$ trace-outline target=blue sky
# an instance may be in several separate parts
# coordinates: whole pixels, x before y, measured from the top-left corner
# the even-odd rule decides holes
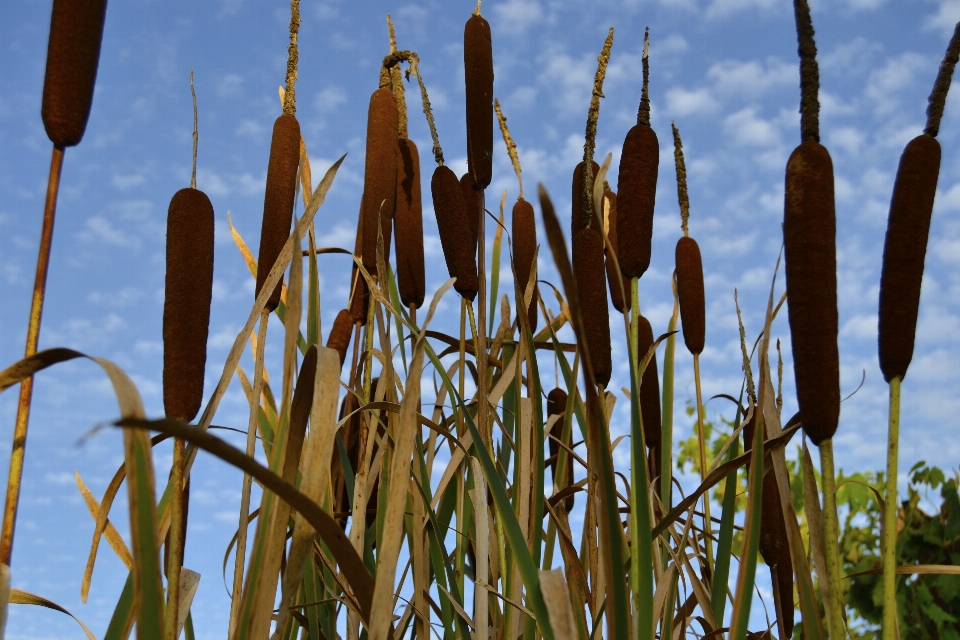
[[[613,152],[612,185],[624,136],[637,117],[643,28],[650,26],[652,123],[660,138],[661,156],[652,266],[641,282],[641,303],[657,334],[665,330],[671,307],[669,280],[680,226],[669,126],[675,120],[684,139],[691,203],[690,229],[703,253],[708,305],[707,347],[702,357],[704,396],[739,391],[741,362],[733,295],[737,287],[749,336],[759,332],[780,243],[785,162],[799,138],[797,59],[792,4],[784,0],[595,0],[589,3],[533,0],[486,1],[482,8],[494,35],[495,88],[518,146],[529,200],[538,182],[546,184],[560,213],[569,212],[570,174],[582,155],[583,131],[597,55],[610,25],[617,29],[598,123],[597,158]],[[280,111],[276,87],[283,83],[289,16],[286,2],[114,0],[109,6],[93,112],[82,144],[66,153],[40,347],[66,346],[116,361],[132,375],[152,416],[162,414],[161,380],[165,213],[172,193],[189,184],[192,120],[188,75],[194,68],[200,131],[198,186],[210,196],[217,216],[217,248],[207,376],[208,394],[253,301],[253,283],[230,237],[226,212],[249,244],[257,246],[271,124]],[[887,391],[876,361],[876,315],[880,261],[892,182],[902,145],[922,131],[927,96],[960,9],[958,0],[821,0],[811,3],[821,58],[821,138],[832,154],[836,173],[842,396],[865,384],[844,406],[836,439],[837,465],[848,471],[884,468]],[[475,3],[303,1],[297,111],[317,181],[340,154],[349,154],[316,221],[320,246],[352,247],[362,181],[366,107],[388,45],[385,16],[392,13],[400,48],[418,51],[447,161],[459,175],[466,170],[463,101],[462,28]],[[125,576],[121,563],[103,545],[87,606],[79,602],[79,587],[93,526],[74,484],[75,469],[99,498],[122,458],[119,434],[108,429],[76,444],[93,425],[115,418],[116,405],[105,378],[90,363],[71,363],[46,372],[37,380],[13,565],[13,586],[42,594],[66,606],[102,635]],[[9,0],[0,5],[0,364],[7,366],[22,354],[50,150],[39,116],[50,2]],[[919,460],[955,468],[960,452],[955,426],[960,407],[954,366],[960,352],[960,102],[951,94],[940,132],[943,160],[924,277],[916,353],[904,385],[901,472]],[[203,575],[195,609],[200,637],[222,637],[229,605],[219,576],[223,551],[235,526],[241,476],[201,455],[195,469],[186,564]],[[53,612],[18,608],[11,615],[8,638],[83,637],[74,623]],[[324,332],[347,299],[345,257],[321,257]],[[428,293],[447,278],[429,198],[424,198]],[[518,190],[502,141],[498,139],[487,207],[493,208],[506,188],[508,209]],[[416,90],[407,92],[411,135],[420,148],[424,171],[430,171],[429,136]],[[678,437],[688,435],[683,399],[693,395],[691,358],[678,344]],[[5,476],[16,403],[14,390],[0,397],[0,474]],[[214,423],[243,427],[247,418],[242,390],[233,384]],[[795,411],[786,314],[775,322],[774,334],[784,339],[786,413]],[[452,328],[457,304],[449,296],[437,327]],[[613,389],[627,382],[627,360],[615,357]],[[557,282],[546,247],[540,258],[540,277]],[[613,318],[614,354],[625,353],[619,319]],[[626,431],[625,402],[619,403],[613,435]],[[119,500],[112,519],[126,532],[126,512]],[[279,373],[277,344],[268,349],[268,366]],[[160,478],[170,460],[166,448],[156,455]]]

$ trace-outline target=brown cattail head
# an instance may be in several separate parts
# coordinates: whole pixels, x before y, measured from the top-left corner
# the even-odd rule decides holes
[[[490,24],[480,14],[473,14],[466,23],[464,31],[464,67],[465,73],[468,173],[472,175],[480,189],[485,189],[490,183],[492,175],[493,135],[493,89],[494,75]]]
[[[606,191],[604,197],[608,204],[609,213],[606,218],[606,232],[610,247],[605,248],[605,262],[611,301],[615,309],[621,313],[630,308],[632,299],[631,285],[629,279],[618,277],[617,267],[613,257],[618,255],[617,204],[617,195],[610,191]],[[609,253],[612,248],[613,256]]]
[[[397,277],[399,293],[405,306],[418,308],[422,306],[425,296],[425,274],[423,242],[422,204],[418,148],[412,140],[401,138],[398,143],[397,170],[397,188],[395,220]]]
[[[356,325],[365,325],[367,320],[367,311],[369,304],[369,291],[366,281],[360,273],[355,262],[351,274],[351,292],[348,306],[352,321]],[[361,206],[358,218],[358,223],[353,256],[362,257],[362,247],[364,223],[363,204],[363,199],[361,196]]]
[[[472,302],[478,291],[479,284],[476,259],[476,246],[471,244],[471,232],[460,184],[452,170],[446,166],[438,166],[433,173],[431,184],[432,195],[442,248],[450,277],[458,278],[454,287],[463,297]]]
[[[45,129],[50,140],[58,147],[62,148],[79,144],[84,134],[91,108],[98,67],[107,4],[107,0],[54,0],[51,19],[41,113]]]
[[[789,299],[788,307],[798,404],[804,430],[815,444],[832,437],[837,428],[840,410],[836,257],[836,228],[833,167],[828,150],[817,142],[805,141],[793,151],[787,165],[785,191],[784,240],[786,283]]]
[[[692,237],[680,237],[676,246],[676,271],[678,294],[684,341],[691,354],[699,355],[703,351],[705,340],[705,298],[701,254],[697,243]]]
[[[577,284],[586,342],[596,383],[605,386],[609,383],[612,371],[611,348],[608,306],[603,257],[604,244],[600,233],[593,228],[579,230],[573,239],[573,269]]]
[[[879,357],[880,367],[887,382],[897,377],[904,379],[913,354],[926,249],[941,158],[940,142],[925,133],[908,142],[901,157],[894,185],[884,248],[879,297]]]
[[[364,183],[364,197],[363,261],[365,268],[374,276],[377,272],[377,248],[378,226],[383,235],[385,261],[389,259],[390,236],[397,195],[398,117],[398,112],[394,94],[387,88],[380,88],[372,93],[368,111]]]
[[[512,211],[512,232],[515,275],[517,285],[521,295],[525,295],[525,290],[529,281],[537,246],[537,242],[534,210],[531,204],[520,198],[515,204]],[[534,289],[528,310],[528,315],[531,331],[535,332],[537,325],[537,304],[538,286],[534,282]],[[517,309],[521,308],[520,300],[517,300]]]
[[[659,143],[655,132],[649,125],[638,124],[631,128],[624,141],[619,168],[617,192],[618,196],[618,256],[623,277],[630,279],[642,276],[650,264],[653,222],[659,161]]]
[[[571,231],[571,238],[580,230],[587,227],[583,209],[584,178],[584,163],[581,161],[575,168],[573,173],[572,182]],[[594,177],[599,173],[600,167],[596,162],[592,162],[593,172]],[[600,220],[599,215],[596,215],[592,220]]]
[[[660,395],[657,360],[655,352],[647,365],[642,375],[639,393],[641,414],[643,425],[646,446],[653,447],[659,444],[661,440],[661,418]],[[654,336],[652,328],[648,320],[640,314],[637,319],[638,364],[645,356],[654,342]]]
[[[257,273],[256,296],[258,296],[290,233],[296,190],[296,183],[300,154],[300,126],[295,116],[283,114],[276,119],[274,126],[267,174]],[[282,284],[278,282],[266,306],[266,310],[273,311],[279,305]]]
[[[338,314],[328,337],[326,346],[337,351],[339,355],[341,364],[341,369],[346,360],[346,355],[354,325],[349,309],[342,309]]]
[[[202,402],[214,265],[214,212],[208,197],[198,189],[184,188],[174,195],[168,208],[165,291],[163,322],[164,363],[163,374],[164,409],[167,416],[185,422],[193,421]]]
[[[562,439],[564,427],[564,416],[568,399],[567,393],[562,388],[555,388],[548,394],[547,399],[548,416],[557,415],[562,416],[554,424],[550,432],[555,437],[549,438],[549,446],[551,461],[550,466],[558,490],[565,488],[572,482],[573,468],[573,456],[567,451],[567,463],[562,477],[558,476],[558,466],[560,446],[556,439]],[[573,508],[575,496],[571,495],[565,499],[564,503],[568,512]],[[567,447],[573,443],[570,436],[566,441]]]
[[[472,237],[471,241],[474,253],[476,252],[478,244],[480,223],[483,213],[483,205],[480,192],[474,180],[468,172],[460,178],[460,185],[470,230]]]

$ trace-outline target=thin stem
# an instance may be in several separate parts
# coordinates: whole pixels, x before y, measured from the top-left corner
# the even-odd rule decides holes
[[[822,441],[819,446],[824,499],[823,521],[824,533],[824,549],[830,602],[828,623],[831,638],[837,640],[844,638],[843,601],[841,590],[841,571],[839,553],[839,528],[836,502],[835,471],[832,438]]]
[[[936,137],[939,131],[940,123],[955,67],[960,57],[960,22],[958,22],[953,35],[949,43],[943,59],[939,68],[937,77],[928,100],[927,122],[923,133]]]
[[[191,69],[190,78],[190,85],[192,97],[194,122],[193,137],[192,169],[191,180],[191,188],[196,189],[197,158],[198,150],[198,116],[196,94],[193,81],[194,75],[193,69]]]
[[[494,454],[492,443],[492,430],[489,417],[489,406],[486,393],[487,359],[486,312],[487,288],[486,281],[485,244],[485,223],[486,219],[485,198],[485,191],[481,188],[480,193],[481,210],[478,233],[478,276],[479,280],[477,318],[477,322],[474,331],[476,342],[476,360],[478,372],[478,387],[477,391],[478,407],[478,418],[480,426],[480,432],[484,439],[490,454]]]
[[[300,21],[299,0],[291,0],[291,19],[289,27],[290,39],[288,47],[288,57],[285,81],[285,88],[283,110],[287,115],[295,115],[296,111],[296,105],[295,84],[297,79],[298,53],[298,33]]]
[[[30,312],[25,350],[25,358],[34,355],[37,350],[51,249],[56,207],[63,161],[64,149],[54,145],[51,160],[35,279]],[[0,533],[0,561],[9,567],[11,561],[13,540],[23,469],[23,463],[32,395],[33,377],[24,380],[21,384],[10,462],[2,529]]]
[[[167,581],[168,589],[164,628],[166,633],[166,640],[177,640],[177,624],[179,608],[180,592],[179,585],[183,559],[184,531],[183,527],[184,507],[183,476],[185,440],[176,437],[174,441],[171,485],[174,491],[171,503],[171,517],[168,541],[168,552]]]
[[[598,59],[598,63],[593,86],[586,127],[583,160],[584,164],[583,203],[582,213],[583,217],[582,227],[590,227],[593,216],[593,203],[594,177],[592,167],[600,108],[600,98],[604,97],[602,91],[603,84],[613,42],[615,28],[611,27]]]
[[[660,468],[661,478],[661,500],[667,512],[672,506],[672,439],[673,415],[673,394],[674,376],[675,332],[679,313],[675,282],[673,287],[674,295],[673,313],[668,325],[668,332],[672,334],[667,339],[664,353],[662,383],[661,416],[661,464]]]
[[[705,480],[708,471],[706,451],[706,441],[704,431],[704,422],[699,361],[699,354],[693,354],[695,384],[697,408],[698,440],[700,462],[701,480]],[[714,563],[712,539],[709,533],[711,529],[710,502],[709,490],[703,493],[705,544],[707,559],[707,566],[712,568]]]
[[[247,537],[248,519],[252,477],[245,472],[243,478],[236,556],[228,637],[233,637],[238,617],[241,600]],[[246,448],[246,456],[254,457],[256,436],[258,430],[260,398],[262,392],[264,352],[270,311],[265,308],[261,314],[257,340],[255,359],[254,383],[250,401]]]
[[[898,622],[896,596],[896,551],[898,502],[897,491],[900,408],[900,393],[901,379],[895,376],[890,382],[889,424],[888,441],[887,471],[882,534],[882,562],[883,572],[882,577],[883,597],[882,640],[895,640],[898,636],[897,626]]]
[[[521,166],[519,160],[516,143],[513,140],[507,125],[507,120],[503,113],[498,100],[494,98],[494,108],[505,144],[513,167],[518,180],[519,188],[519,199],[523,200],[524,193],[521,172],[522,174]]]

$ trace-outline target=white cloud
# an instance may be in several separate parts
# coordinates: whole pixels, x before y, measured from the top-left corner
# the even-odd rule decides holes
[[[693,114],[698,114],[702,115],[716,111],[719,106],[718,102],[713,96],[709,88],[704,87],[692,90],[688,90],[681,87],[675,87],[668,90],[666,94],[667,104],[666,110],[672,116],[681,117]]]
[[[927,60],[919,54],[912,52],[906,52],[896,57],[889,59],[883,68],[874,71],[870,74],[865,92],[865,96],[875,104],[875,111],[877,115],[889,114],[895,110],[899,103],[897,94],[917,78],[919,72],[927,69]]]
[[[926,24],[928,28],[938,30],[948,35],[953,31],[956,24],[960,19],[960,0],[940,0],[938,9],[935,15],[928,17]]]
[[[776,0],[713,0],[707,10],[706,14],[708,18],[723,17],[736,12],[754,8],[764,10],[774,7],[778,4]]]
[[[497,16],[500,28],[507,33],[521,34],[529,27],[543,20],[544,16],[543,10],[539,3],[534,0],[509,0],[505,2],[494,6],[494,11]]]
[[[236,74],[227,74],[217,83],[217,93],[220,98],[233,98],[241,95],[244,78]]]
[[[77,234],[81,240],[90,243],[103,243],[128,247],[140,247],[140,239],[115,227],[112,222],[101,216],[95,216],[88,219],[84,225],[84,229]]]
[[[866,136],[860,131],[853,127],[848,126],[829,131],[828,138],[829,144],[831,148],[840,148],[849,155],[858,158]]]
[[[756,98],[775,88],[798,83],[798,71],[795,63],[788,64],[776,58],[771,57],[764,62],[753,60],[746,61],[726,60],[713,64],[707,72],[707,77],[715,82],[715,88],[718,93],[730,94],[747,98]]]
[[[730,115],[724,121],[723,126],[726,133],[732,137],[737,144],[748,146],[763,147],[772,147],[779,146],[781,142],[779,129],[771,122],[757,116],[755,107],[748,107]]]
[[[345,91],[339,86],[331,85],[318,92],[314,100],[314,105],[317,110],[323,113],[335,112],[339,107],[347,102],[347,96]]]

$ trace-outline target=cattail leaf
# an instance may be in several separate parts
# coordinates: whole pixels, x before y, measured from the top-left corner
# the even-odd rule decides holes
[[[96,640],[96,637],[84,623],[66,609],[54,602],[42,597],[29,592],[14,588],[9,588],[9,604],[23,604],[40,606],[60,612],[74,619],[83,630],[86,636],[90,640]]]
[[[133,561],[132,555],[123,539],[112,523],[107,518],[103,534],[118,557],[128,570],[132,569]],[[97,501],[80,476],[79,471],[75,471],[77,485],[88,509],[95,522],[99,519],[100,505]],[[81,600],[86,601],[85,593]]]

